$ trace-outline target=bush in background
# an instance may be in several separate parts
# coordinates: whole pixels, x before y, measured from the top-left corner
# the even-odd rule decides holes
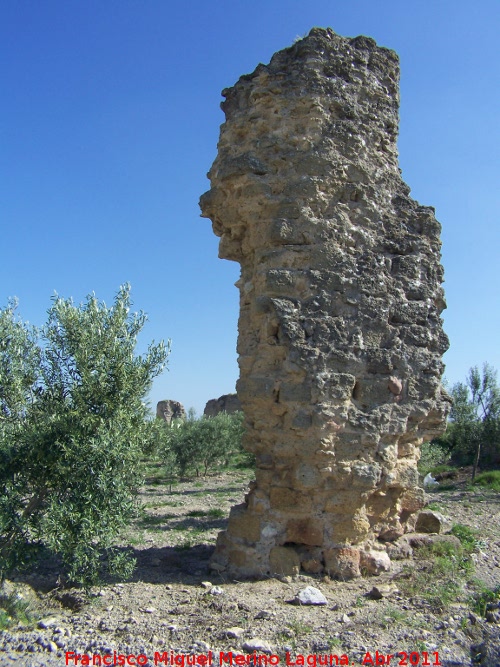
[[[429,472],[436,472],[436,469],[440,467],[445,466],[450,462],[450,452],[447,446],[443,445],[436,441],[422,443],[420,450],[421,455],[418,464],[418,469],[420,474],[425,477]]]
[[[473,481],[478,467],[484,468],[500,466],[500,389],[497,382],[497,372],[488,364],[484,364],[481,372],[476,366],[470,369],[466,382],[455,384],[450,393],[453,401],[448,426],[444,435],[432,441],[432,445],[448,453],[453,463],[460,466],[473,465]]]
[[[181,476],[185,476],[188,472],[194,472],[198,476],[201,472],[205,475],[210,471],[226,467],[239,455],[243,452],[241,445],[243,430],[243,412],[228,414],[223,412],[213,417],[204,417],[197,419],[191,411],[185,420],[174,421],[170,426],[161,421],[160,426],[160,442],[158,450],[159,455],[170,472],[174,460]]]
[[[500,493],[500,470],[491,470],[477,475],[475,479],[474,484]]]

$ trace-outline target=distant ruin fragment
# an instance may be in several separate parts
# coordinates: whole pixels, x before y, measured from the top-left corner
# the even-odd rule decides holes
[[[204,411],[204,416],[208,417],[212,417],[224,412],[228,414],[232,414],[241,410],[242,408],[239,400],[237,394],[228,394],[220,396],[218,399],[212,399],[207,402]]]
[[[443,431],[449,403],[440,382],[444,366],[440,358],[449,345],[439,316],[445,306],[440,259],[440,226],[431,207],[418,205],[400,175],[397,152],[399,67],[397,55],[366,37],[342,38],[329,29],[316,29],[223,92],[226,121],[221,128],[217,157],[209,173],[212,189],[201,197],[202,216],[212,219],[214,233],[221,238],[218,256],[241,263],[239,334],[238,344],[240,377],[237,387],[246,422],[245,447],[256,455],[256,478],[243,505],[232,508],[227,531],[220,534],[211,566],[236,577],[297,573],[299,569],[349,579],[363,571],[377,573],[391,566],[386,547],[412,527],[412,516],[423,506],[423,492],[418,485],[419,444]]]
[[[164,420],[170,425],[174,419],[186,419],[186,412],[184,407],[180,402],[168,399],[157,402],[156,417]]]

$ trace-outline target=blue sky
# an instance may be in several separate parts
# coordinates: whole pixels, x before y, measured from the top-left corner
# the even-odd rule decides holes
[[[499,264],[499,113],[500,87],[498,45],[500,6],[499,0],[307,0],[170,1],[164,0],[1,0],[0,13],[0,306],[11,296],[19,297],[21,317],[41,326],[53,292],[82,301],[90,291],[110,304],[120,284],[130,282],[136,307],[147,312],[150,320],[140,341],[143,350],[150,339],[173,339],[169,370],[156,380],[150,398],[152,404],[169,397],[202,412],[206,400],[234,390],[238,372],[236,352],[239,265],[217,258],[218,239],[212,234],[210,221],[199,218],[198,197],[210,187],[205,175],[215,157],[219,128],[223,120],[220,91],[316,26],[330,27],[343,36],[368,35],[399,53],[401,65],[400,167],[415,199],[434,208],[443,228],[443,258],[448,309],[443,316],[452,347],[445,357],[447,379],[451,383],[464,379],[470,366],[488,361],[500,370]]]

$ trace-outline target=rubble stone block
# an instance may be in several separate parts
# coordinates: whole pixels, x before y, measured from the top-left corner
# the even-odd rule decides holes
[[[298,554],[293,547],[276,546],[271,549],[269,557],[270,569],[270,574],[280,576],[293,576],[298,574],[300,570],[300,559]]]
[[[390,570],[391,561],[386,551],[379,551],[372,550],[368,551],[364,551],[360,552],[360,566],[361,570],[365,570],[368,574],[377,575]]]
[[[331,576],[343,580],[349,580],[360,576],[360,553],[359,549],[353,548],[334,548],[325,550],[325,566],[326,572]]]
[[[300,544],[315,546],[321,546],[323,543],[323,526],[321,521],[317,519],[305,518],[300,519],[291,519],[287,522],[286,533],[286,542],[292,542]]]
[[[255,542],[259,540],[260,534],[261,519],[259,515],[251,514],[248,512],[245,505],[241,505],[232,508],[229,519],[228,530],[233,537],[242,538],[250,542]]]
[[[450,520],[443,516],[441,513],[429,510],[424,510],[419,513],[415,525],[415,531],[422,533],[435,533],[439,534],[444,533],[450,530],[452,526]]]

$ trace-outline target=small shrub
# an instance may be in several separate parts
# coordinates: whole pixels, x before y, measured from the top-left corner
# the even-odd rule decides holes
[[[386,610],[386,616],[398,623],[404,622],[407,618],[407,613],[395,607],[391,606]]]
[[[460,524],[455,524],[450,531],[452,535],[456,536],[460,541],[462,546],[466,552],[471,553],[478,548],[478,540],[475,533],[472,529],[467,526]]]
[[[241,455],[242,450],[241,443],[243,431],[243,413],[230,414],[222,413],[213,417],[204,417],[197,419],[192,415],[180,423],[173,426],[164,426],[160,436],[164,440],[159,448],[161,458],[172,468],[172,459],[176,462],[180,475],[184,476],[189,470],[193,470],[197,476],[202,472],[205,476],[208,471],[228,466],[233,458]]]
[[[481,473],[474,479],[474,484],[480,486],[484,488],[488,488],[496,492],[500,492],[500,470],[494,470]]]
[[[30,608],[30,603],[24,599],[18,592],[15,591],[9,594],[0,594],[0,630],[4,630],[20,623],[27,626],[33,625],[36,616]]]
[[[500,603],[500,586],[498,586],[494,589],[486,588],[482,582],[477,582],[478,590],[471,600],[471,607],[473,611],[482,617],[485,616],[489,604],[493,604]]]
[[[425,509],[440,512],[442,511],[442,507],[436,502],[433,502],[426,505]]]
[[[433,467],[432,466],[431,472],[434,476],[440,474],[452,472],[456,472],[457,469],[456,466],[451,465],[447,464],[440,464]]]
[[[416,570],[408,567],[403,570],[410,576],[401,580],[400,587],[407,595],[418,596],[424,599],[435,608],[442,609],[459,599],[463,589],[463,585],[473,571],[473,562],[470,556],[469,547],[465,548],[461,546],[458,550],[455,545],[445,542],[437,542],[427,547],[423,547],[418,550],[418,558],[426,561],[424,569]],[[459,526],[456,530],[465,542],[470,545],[469,537],[466,527]]]
[[[312,630],[312,627],[300,620],[295,620],[288,621],[287,626],[296,636],[311,634]]]
[[[434,441],[423,443],[420,450],[421,454],[418,464],[419,473],[423,476],[427,475],[430,472],[437,472],[438,467],[448,464],[450,457],[449,452],[447,448]]]

